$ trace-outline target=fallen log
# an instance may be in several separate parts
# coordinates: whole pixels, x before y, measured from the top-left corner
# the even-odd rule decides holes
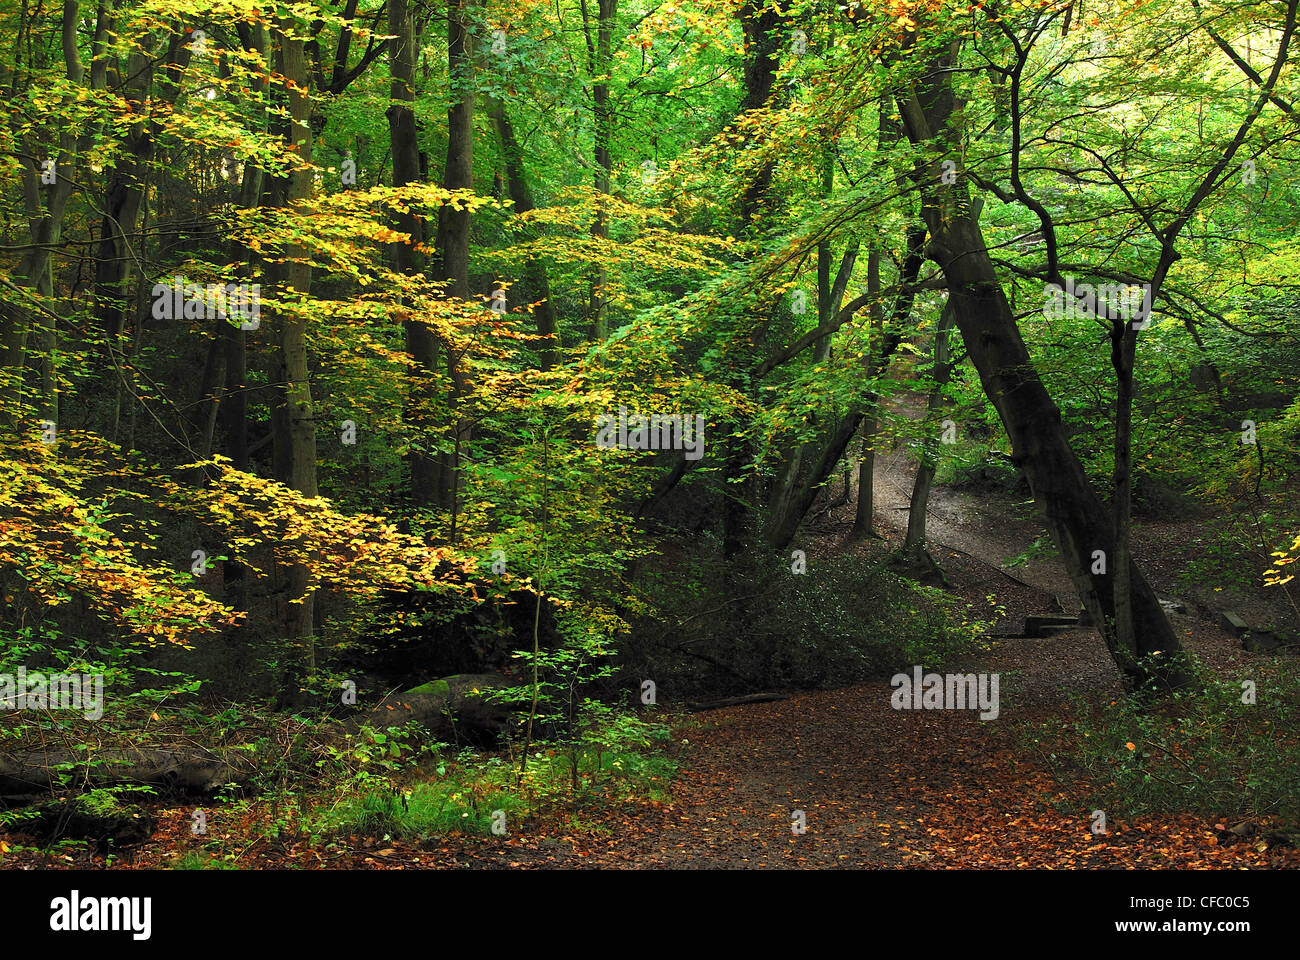
[[[687,704],[688,709],[693,712],[698,712],[746,704],[781,701],[789,699],[789,695],[764,693],[758,693],[737,697]]]
[[[52,793],[67,785],[74,788],[132,784],[152,785],[174,794],[206,794],[246,778],[254,770],[254,760],[246,751],[234,750],[206,751],[198,748],[184,749],[138,747],[97,751],[92,754],[53,749],[16,754],[0,754],[0,793],[17,794]]]
[[[61,791],[130,784],[155,786],[168,795],[205,795],[230,784],[245,782],[256,769],[257,758],[245,750],[233,748],[210,750],[187,745],[178,747],[130,747],[88,752],[55,748],[0,754],[0,795],[21,796],[50,795]],[[507,706],[489,701],[488,693],[512,684],[501,674],[462,674],[435,680],[383,699],[376,707],[349,724],[354,732],[363,722],[380,730],[414,721],[424,725],[437,739],[483,747],[495,745],[508,726],[513,712]]]

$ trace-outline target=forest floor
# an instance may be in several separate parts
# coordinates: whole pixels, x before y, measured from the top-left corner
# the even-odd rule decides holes
[[[1007,639],[963,667],[1003,674],[1001,717],[983,722],[971,711],[900,711],[890,707],[892,689],[885,681],[795,695],[782,701],[731,707],[700,713],[678,733],[689,740],[668,802],[597,803],[572,815],[522,824],[505,837],[447,836],[418,841],[343,839],[333,851],[290,839],[250,839],[248,829],[232,830],[231,843],[244,849],[237,862],[243,868],[490,869],[617,867],[711,869],[758,868],[1300,868],[1300,850],[1245,840],[1226,845],[1222,825],[1194,815],[1107,819],[1107,835],[1093,835],[1086,797],[1052,777],[1035,738],[1048,742],[1062,731],[1063,688],[1110,690],[1114,671],[1098,635],[1081,629],[1048,639]],[[162,865],[196,845],[187,808],[162,811],[155,838],[118,862],[138,869]],[[1187,645],[1200,654],[1222,653],[1224,638],[1193,630]],[[90,854],[30,855],[48,866],[90,866]],[[804,810],[807,832],[794,835],[791,815]],[[230,830],[217,809],[210,814],[212,831]]]
[[[691,741],[667,802],[598,803],[574,816],[549,818],[517,826],[506,837],[446,836],[417,841],[341,838],[329,849],[296,838],[257,837],[254,822],[224,823],[220,808],[210,809],[210,840],[225,834],[225,849],[242,850],[236,862],[240,868],[489,869],[616,867],[710,869],[765,868],[1300,868],[1300,850],[1254,842],[1221,843],[1222,826],[1195,815],[1107,819],[1107,835],[1093,836],[1088,803],[1052,777],[1032,739],[1061,732],[1060,681],[1091,685],[1093,676],[1107,673],[1096,634],[1081,630],[1046,640],[1006,640],[969,668],[1012,674],[999,721],[981,721],[973,711],[898,711],[890,707],[891,686],[882,682],[795,695],[786,700],[710,710],[680,732]],[[187,807],[158,810],[159,826],[151,841],[121,853],[113,866],[137,869],[168,865],[187,850],[199,849]],[[103,859],[87,850],[40,853],[28,849],[3,858],[6,868],[102,867]],[[794,835],[791,814],[805,811],[806,833]]]
[[[669,801],[592,802],[580,809],[515,825],[505,837],[455,835],[407,841],[356,838],[316,847],[301,839],[257,837],[252,823],[223,823],[219,807],[210,813],[213,834],[226,832],[240,867],[403,869],[458,868],[970,868],[1300,868],[1300,850],[1232,837],[1212,818],[1191,815],[1126,818],[1108,815],[1106,835],[1093,835],[1087,796],[1066,776],[1052,777],[1047,758],[1069,719],[1068,693],[1083,691],[1094,704],[1120,694],[1115,668],[1098,633],[1081,627],[1047,639],[1004,638],[951,669],[1001,674],[999,719],[982,721],[973,710],[893,710],[886,680],[794,695],[785,700],[723,708],[680,718],[676,739],[687,739]],[[1014,616],[1057,612],[1057,596],[1073,596],[1058,562],[1040,556],[1008,576],[1001,560],[1023,551],[1042,529],[1011,493],[999,498],[936,488],[930,530],[934,553],[958,593],[982,606],[990,593]],[[849,543],[853,503],[825,513],[806,535],[810,565],[848,550],[877,550],[901,543],[903,510],[910,484],[906,460],[891,455],[877,460],[877,520],[885,542]],[[1207,618],[1192,614],[1172,617],[1183,641],[1213,670],[1227,676],[1250,676],[1255,658]],[[164,865],[199,844],[190,834],[189,808],[158,809],[159,828],[151,841],[120,856],[115,865],[142,868]],[[25,850],[2,861],[7,867],[103,865],[88,851],[43,854]],[[793,833],[795,810],[805,813],[806,833]]]

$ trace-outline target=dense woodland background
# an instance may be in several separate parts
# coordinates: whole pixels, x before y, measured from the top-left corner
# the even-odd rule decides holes
[[[385,838],[543,822],[547,810],[667,802],[683,753],[682,706],[856,684],[989,653],[1014,619],[1052,611],[1111,667],[1062,677],[1084,705],[1052,697],[1061,782],[1090,783],[1112,812],[1190,814],[1284,837],[1297,824],[1296,644],[1300,623],[1289,565],[1300,557],[1300,284],[1297,0],[1037,0],[1033,2],[636,0],[65,1],[0,0],[0,668],[104,674],[105,717],[32,710],[0,716],[0,825],[21,836],[90,838],[96,857],[168,828],[201,844],[192,814],[222,808],[241,836]],[[993,587],[951,569],[960,555],[927,534],[927,507],[985,502]],[[618,413],[702,418],[702,453],[598,444],[598,423]],[[1058,571],[1055,612],[1013,594],[1038,563]],[[1201,623],[1258,659],[1220,664],[1194,644]],[[875,488],[883,470],[906,469],[901,508]]]

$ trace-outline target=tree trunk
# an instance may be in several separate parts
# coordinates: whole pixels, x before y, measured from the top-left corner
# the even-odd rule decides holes
[[[135,230],[144,199],[145,173],[154,153],[155,123],[150,120],[141,120],[131,126],[123,139],[123,155],[115,167],[106,192],[95,269],[95,295],[100,324],[109,338],[115,338],[123,331],[128,313],[134,310],[128,291],[132,268],[140,257],[140,250],[127,236]],[[152,108],[154,63],[145,38],[140,49],[128,58],[124,97],[136,116],[145,116]],[[191,58],[191,49],[183,34],[174,33],[161,63],[173,82],[160,91],[158,99],[170,106],[181,88],[175,73],[185,68]]]
[[[609,222],[603,199],[610,194],[612,161],[610,146],[613,129],[613,113],[610,105],[608,76],[612,68],[611,49],[613,25],[617,10],[617,0],[597,0],[598,10],[597,36],[592,60],[594,137],[593,152],[595,164],[594,185],[598,206],[591,234],[599,243],[609,239]],[[607,282],[607,271],[602,262],[595,271],[591,280],[590,302],[593,340],[602,341],[609,335],[608,298],[604,289]]]
[[[13,285],[38,292],[47,275],[51,253],[60,243],[66,210],[74,189],[78,159],[93,143],[97,133],[97,124],[88,123],[79,139],[65,125],[59,135],[58,161],[54,168],[55,181],[47,190],[48,202],[43,211],[39,205],[40,174],[32,161],[24,161],[23,175],[31,222],[31,243],[23,251],[13,278]],[[0,302],[0,423],[15,425],[20,421],[28,335],[32,320],[32,308],[7,294]],[[69,91],[62,106],[70,107],[74,99],[86,94],[80,88],[85,74],[78,48],[78,28],[80,21],[80,6],[77,0],[64,0],[60,25],[60,39]],[[90,83],[91,89],[102,90],[106,82],[105,39],[109,29],[109,15],[105,4],[101,2],[97,14]],[[30,144],[24,144],[24,153],[32,156],[35,152]]]
[[[819,241],[817,249],[817,329],[823,327],[839,312],[845,290],[857,257],[858,241],[850,243],[844,254],[833,283],[831,275],[832,247],[828,237]],[[790,508],[791,498],[799,479],[801,465],[815,453],[808,442],[798,446],[790,457],[778,480],[769,508],[770,517],[778,520],[786,515]],[[827,149],[823,154],[822,173],[822,196],[828,199],[834,190],[834,155]],[[814,342],[813,358],[815,363],[825,362],[831,356],[832,335],[827,334]]]
[[[866,398],[871,410],[862,420],[863,454],[859,469],[858,497],[854,525],[850,534],[850,540],[858,540],[873,536],[875,443],[879,422],[879,412],[875,409],[876,399],[874,393],[869,392]],[[869,249],[867,265],[867,290],[874,296],[868,308],[872,321],[872,328],[875,333],[875,342],[883,346],[883,332],[884,314],[883,307],[878,298],[881,289],[880,280],[880,248],[874,245]]]
[[[285,375],[286,423],[289,459],[289,485],[306,497],[318,496],[315,423],[305,334],[307,319],[300,314],[287,313],[281,317],[281,343]],[[290,120],[289,135],[294,152],[301,161],[310,162],[312,150],[310,81],[303,41],[290,36],[296,25],[286,24],[280,35],[280,71],[287,81]],[[308,675],[315,672],[315,651],[313,639],[313,594],[307,590],[307,569],[300,563],[289,568],[286,625],[289,637],[304,640]],[[310,263],[290,262],[286,271],[288,292],[307,296],[311,282]],[[297,170],[290,175],[286,198],[289,204],[309,197],[312,186],[311,170]]]
[[[213,451],[213,437],[221,396],[218,385],[224,366],[224,343],[219,334],[208,343],[204,365],[195,399],[189,409],[193,411],[190,425],[200,433],[196,452],[207,458]],[[199,483],[203,474],[202,468],[196,468],[193,482]]]
[[[415,23],[407,0],[389,0],[389,33],[393,35],[389,48],[391,103],[387,111],[389,125],[394,187],[420,181],[421,165],[414,106],[415,94]],[[407,406],[406,417],[413,430],[427,440],[433,432],[428,415],[421,407],[433,390],[433,375],[439,361],[439,347],[434,334],[425,323],[408,317],[403,323],[406,348],[415,364],[410,386],[411,398]],[[422,450],[412,449],[409,455],[412,501],[422,507],[436,503],[441,482],[439,459]],[[399,243],[394,246],[396,266],[401,273],[417,273],[423,268],[423,258],[412,244]],[[396,229],[413,237],[413,242],[424,242],[423,222],[412,212],[398,214]]]
[[[1134,657],[1138,655],[1131,584],[1131,428],[1136,334],[1125,317],[1113,322],[1112,337],[1112,362],[1117,378],[1116,417],[1114,444],[1112,519],[1114,534],[1114,599],[1116,644],[1127,656]]]
[[[48,795],[59,788],[63,776],[70,775],[73,784],[104,786],[116,784],[149,784],[166,787],[181,792],[203,793],[214,791],[229,783],[244,781],[256,768],[256,760],[243,750],[231,749],[206,750],[186,744],[178,747],[128,747],[95,751],[92,764],[87,764],[87,753],[62,749],[52,745],[49,749],[18,754],[0,753],[0,792],[15,795],[42,793]]]
[[[223,398],[218,410],[218,415],[226,441],[226,448],[235,470],[248,471],[250,463],[247,422],[248,399],[247,394],[247,352],[244,332],[233,324],[226,324],[221,333],[225,358],[225,381]]]
[[[791,497],[789,508],[783,516],[773,519],[767,539],[770,548],[777,551],[783,550],[792,541],[804,516],[815,500],[820,485],[835,467],[863,417],[865,408],[876,401],[870,390],[864,390],[864,403],[851,408],[841,422],[830,434],[822,455],[815,463],[812,471],[796,496]],[[924,260],[921,250],[926,232],[920,228],[910,228],[907,233],[907,252],[899,282],[901,287],[891,312],[891,331],[895,331],[910,312],[915,295],[913,287]],[[883,335],[879,351],[870,361],[865,372],[865,378],[871,382],[884,370],[901,340],[897,331]]]
[[[922,444],[922,452],[910,499],[907,529],[904,542],[900,552],[905,560],[913,563],[925,560],[926,548],[926,515],[928,499],[936,468],[938,439],[934,436],[933,417],[951,373],[949,338],[954,322],[953,311],[946,305],[940,315],[933,348],[932,385],[927,404],[925,434]]]
[[[858,471],[858,489],[854,523],[849,539],[858,540],[876,536],[873,529],[874,509],[874,476],[875,454],[874,449],[875,435],[878,428],[878,418],[873,414],[864,416],[861,422],[860,431],[863,441],[863,450]]]
[[[533,197],[527,179],[523,161],[523,152],[502,102],[491,98],[490,103],[505,165],[507,189],[516,214],[524,214],[534,209]],[[537,301],[534,313],[538,337],[553,338],[556,332],[556,320],[549,287],[549,279],[544,265],[536,260],[530,260],[525,268],[525,296],[529,302]],[[554,366],[558,359],[558,352],[552,338],[541,347],[541,369],[546,370]]]
[[[247,336],[240,323],[230,322],[223,325],[221,333],[225,366],[224,396],[218,410],[218,421],[225,438],[226,450],[236,470],[247,471],[250,467],[250,454],[248,434],[248,373]],[[265,172],[254,163],[245,163],[242,173],[238,204],[242,208],[253,208],[262,203]],[[237,30],[244,49],[266,57],[268,46],[267,32],[261,24],[245,24]],[[252,263],[257,254],[235,240],[231,245],[231,261]],[[269,80],[264,76],[255,82],[253,94],[265,96]],[[227,571],[239,569],[234,561],[227,563]]]
[[[1115,629],[1114,530],[1076,455],[1064,437],[1060,414],[1033,366],[972,211],[964,179],[944,185],[938,158],[917,177],[923,202],[922,214],[932,236],[927,252],[943,271],[949,287],[949,300],[968,352],[1013,444],[1013,461],[1024,475],[1085,607],[1097,622],[1128,689],[1171,688],[1192,682],[1190,666],[1149,584],[1135,565],[1130,578],[1138,654],[1151,660],[1137,665],[1121,646]],[[954,104],[950,78],[958,47],[954,44],[943,58],[931,64],[919,83],[898,96],[907,136],[915,144],[958,158],[959,133],[948,124]]]
[[[843,255],[833,283],[830,274],[831,254],[830,243],[826,241],[818,244],[818,329],[826,325],[841,309],[844,293],[856,261],[858,246],[856,241],[852,242]],[[810,441],[796,446],[779,475],[774,492],[769,501],[769,523],[780,523],[789,514],[795,493],[801,486],[801,468],[805,463],[812,462],[816,454],[816,444]],[[828,334],[814,341],[813,360],[818,363],[827,361],[831,354],[832,336]],[[829,172],[823,185],[828,195],[833,183]],[[821,477],[815,484],[820,485],[827,477]]]
[[[40,419],[48,420],[57,424],[59,407],[57,385],[57,375],[58,327],[57,318],[49,313],[40,317],[38,346],[39,354],[38,367],[39,387],[37,413]],[[44,293],[48,296],[53,296],[52,263],[47,269]]]
[[[736,11],[745,37],[744,96],[740,110],[741,114],[764,107],[772,95],[779,59],[780,39],[777,31],[784,18],[784,0],[769,6],[743,5]],[[734,434],[727,439],[722,482],[721,517],[724,559],[741,553],[749,530],[753,481],[745,475],[745,470],[752,458],[748,443]],[[736,237],[749,236],[760,206],[766,196],[771,177],[772,164],[768,162],[745,188],[740,199]],[[751,389],[742,376],[735,376],[729,385],[741,390]]]
[[[773,93],[782,42],[782,27],[785,22],[788,2],[780,0],[766,5],[750,1],[740,7],[737,14],[741,22],[745,44],[744,86],[745,94],[741,107],[742,113],[760,109],[766,106]],[[773,164],[767,163],[761,168],[742,194],[740,209],[740,219],[742,230],[750,228],[766,196],[771,179]]]
[[[855,408],[846,415],[832,431],[826,441],[821,447],[821,454],[815,461],[805,481],[800,484],[797,494],[791,497],[787,508],[780,516],[774,517],[767,538],[770,548],[776,551],[783,550],[792,541],[805,514],[816,498],[820,486],[831,474],[858,428],[862,415],[861,409]]]
[[[448,64],[451,95],[447,126],[448,136],[444,186],[449,189],[473,189],[473,65],[467,0],[448,0]],[[440,213],[436,245],[441,261],[440,276],[448,282],[448,295],[468,300],[471,296],[468,277],[471,215],[468,209],[454,209],[445,205]],[[460,388],[453,386],[451,409],[454,451],[442,456],[440,483],[441,502],[453,512],[453,537],[459,481],[459,447],[467,438],[467,426],[460,421],[458,412]],[[454,385],[460,378],[456,357],[448,353],[446,360],[448,371]]]

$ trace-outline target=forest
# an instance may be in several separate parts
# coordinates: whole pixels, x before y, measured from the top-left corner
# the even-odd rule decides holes
[[[1300,867],[1300,505],[1300,0],[0,0],[0,869],[1252,869]]]

